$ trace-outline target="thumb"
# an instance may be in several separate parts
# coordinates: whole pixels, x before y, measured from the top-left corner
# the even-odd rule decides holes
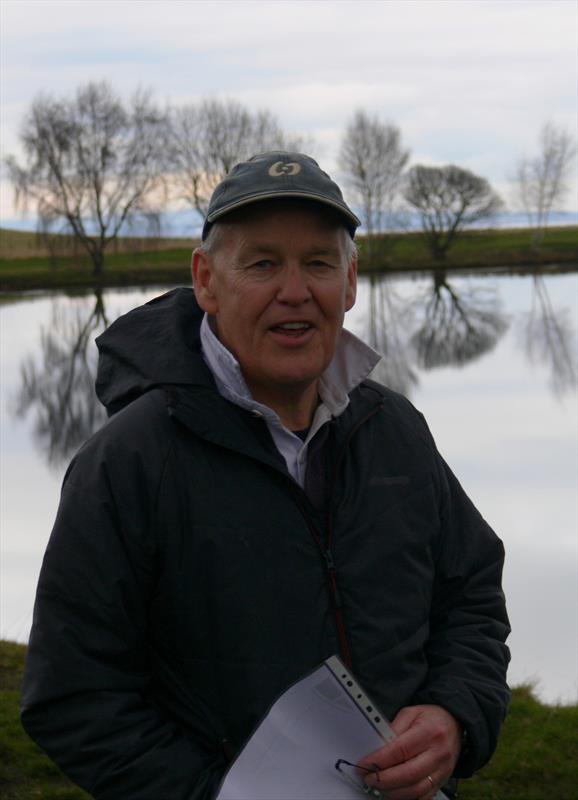
[[[410,707],[405,707],[400,710],[392,722],[391,727],[397,736],[400,736],[412,727],[420,714],[419,707],[415,707],[409,706]]]

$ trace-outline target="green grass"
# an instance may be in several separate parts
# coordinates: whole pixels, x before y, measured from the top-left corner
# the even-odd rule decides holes
[[[378,237],[372,245],[371,263],[367,263],[367,242],[362,238],[359,243],[361,270],[369,270],[376,264],[378,272],[388,268],[394,270],[423,269],[445,266],[450,269],[470,267],[530,266],[540,264],[578,264],[578,226],[549,228],[540,247],[533,246],[531,229],[496,229],[463,231],[455,241],[444,262],[435,262],[429,254],[423,233],[411,233]]]
[[[112,254],[106,262],[103,286],[117,286],[162,283],[177,283],[190,284],[190,268],[191,248],[158,251]],[[53,265],[45,256],[13,259],[0,259],[0,291],[54,288],[65,288],[77,286],[92,286],[94,282],[91,266],[85,257],[62,257]]]
[[[368,243],[362,236],[359,240],[360,271],[397,271],[441,268],[450,269],[478,267],[531,267],[538,264],[559,265],[574,269],[578,261],[578,226],[549,229],[540,248],[532,247],[532,231],[525,229],[467,231],[460,236],[443,263],[432,261],[421,232],[378,237],[372,244],[372,258],[368,260]],[[60,255],[54,260],[40,254],[39,243],[35,234],[0,229],[0,291],[6,291],[83,286],[91,286],[94,282],[89,261],[86,255]],[[190,267],[191,251],[196,242],[184,240],[118,239],[107,256],[102,284],[108,286],[151,284],[190,284]],[[63,243],[61,253],[71,252]]]
[[[550,706],[539,703],[528,686],[514,689],[511,710],[505,723],[499,745],[493,758],[488,765],[470,780],[461,784],[460,800],[545,800],[550,797],[559,800],[576,800],[578,793],[578,706]]]
[[[47,253],[46,239],[42,234],[34,232],[0,228],[0,259],[35,257],[34,256],[46,257]],[[176,248],[185,249],[191,246],[191,238],[119,237],[109,244],[109,253],[132,253],[141,251],[172,249]],[[49,237],[52,246],[59,256],[77,256],[83,250],[70,235],[54,234]]]
[[[559,800],[575,800],[578,795],[578,706],[547,706],[537,701],[529,687],[514,688],[511,710],[504,726],[498,748],[491,762],[471,779],[460,783],[460,800],[545,800],[550,797]],[[26,647],[0,640],[0,796],[5,800],[83,800],[89,796],[70,783],[27,736],[21,727],[18,714],[20,686]]]
[[[89,796],[66,779],[59,770],[26,735],[21,726],[19,719],[20,687],[26,649],[23,645],[0,640],[0,797],[4,800],[32,800],[36,798],[43,800],[83,800]]]

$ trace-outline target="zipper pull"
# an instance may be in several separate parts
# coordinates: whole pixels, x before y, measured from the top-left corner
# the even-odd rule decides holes
[[[331,550],[328,547],[323,553],[325,560],[330,581],[332,596],[335,608],[342,608],[342,602],[336,578],[336,567]]]
[[[336,567],[331,550],[328,547],[324,552],[324,556],[326,563],[328,571],[332,572],[336,572]]]

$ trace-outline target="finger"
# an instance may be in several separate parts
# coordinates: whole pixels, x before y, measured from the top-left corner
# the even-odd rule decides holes
[[[402,731],[398,737],[379,750],[359,762],[363,767],[371,768],[371,762],[377,762],[381,769],[387,769],[408,760],[424,752],[430,752],[433,760],[432,767],[440,772],[451,774],[459,753],[459,743],[456,738],[459,734],[459,727],[454,718],[442,709],[431,706],[429,707],[415,707],[401,710],[395,720],[398,731]]]
[[[433,800],[435,796],[437,789],[436,784],[432,775],[427,774],[426,779],[428,786],[428,792],[426,800]]]
[[[363,777],[364,782],[373,788],[377,788],[385,792],[389,798],[390,793],[402,790],[409,790],[409,797],[413,791],[413,799],[431,793],[433,784],[434,764],[430,756],[427,753],[387,769],[366,773]],[[427,775],[432,776],[432,782],[428,779]]]
[[[386,789],[381,783],[371,784],[366,780],[367,785],[372,789],[377,788],[387,800],[434,800],[437,790],[437,786],[434,782],[432,790],[432,781],[427,777],[421,779],[410,785],[394,789]]]
[[[406,732],[419,719],[420,713],[419,707],[413,706],[401,708],[400,710],[392,721],[391,726],[396,735],[399,736]]]
[[[388,769],[397,765],[402,764],[428,750],[430,743],[427,733],[421,726],[415,726],[410,728],[395,739],[389,742],[379,750],[363,758],[358,764],[362,767],[372,769],[376,762],[381,770]]]

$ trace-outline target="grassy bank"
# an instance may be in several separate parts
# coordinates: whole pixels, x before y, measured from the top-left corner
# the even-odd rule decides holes
[[[0,640],[0,797],[4,800],[31,800],[37,798],[44,800],[83,800],[89,796],[70,783],[55,766],[26,735],[20,724],[19,717],[20,687],[26,649],[24,646]]]
[[[378,238],[372,243],[371,251],[363,237],[359,238],[360,271],[402,271],[440,268],[505,267],[518,268],[541,264],[575,266],[578,261],[578,227],[560,227],[549,229],[539,249],[532,246],[532,232],[527,229],[469,231],[463,234],[442,264],[431,259],[422,233],[410,233]],[[73,253],[74,245],[66,236],[56,248],[58,255],[53,259],[41,254],[41,244],[34,233],[0,230],[0,291],[91,286],[94,282],[89,261],[82,253]],[[102,285],[115,286],[164,283],[188,284],[190,280],[190,256],[194,242],[181,239],[119,239],[108,254]]]
[[[461,784],[460,800],[544,800],[549,797],[558,800],[573,800],[577,797],[578,777],[578,706],[546,706],[538,702],[527,687],[514,689],[512,707],[504,728],[498,749],[492,761],[472,779]],[[83,800],[87,795],[69,783],[23,732],[18,719],[19,691],[25,653],[25,646],[0,641],[0,796],[6,800],[30,800],[35,797],[44,800]]]

